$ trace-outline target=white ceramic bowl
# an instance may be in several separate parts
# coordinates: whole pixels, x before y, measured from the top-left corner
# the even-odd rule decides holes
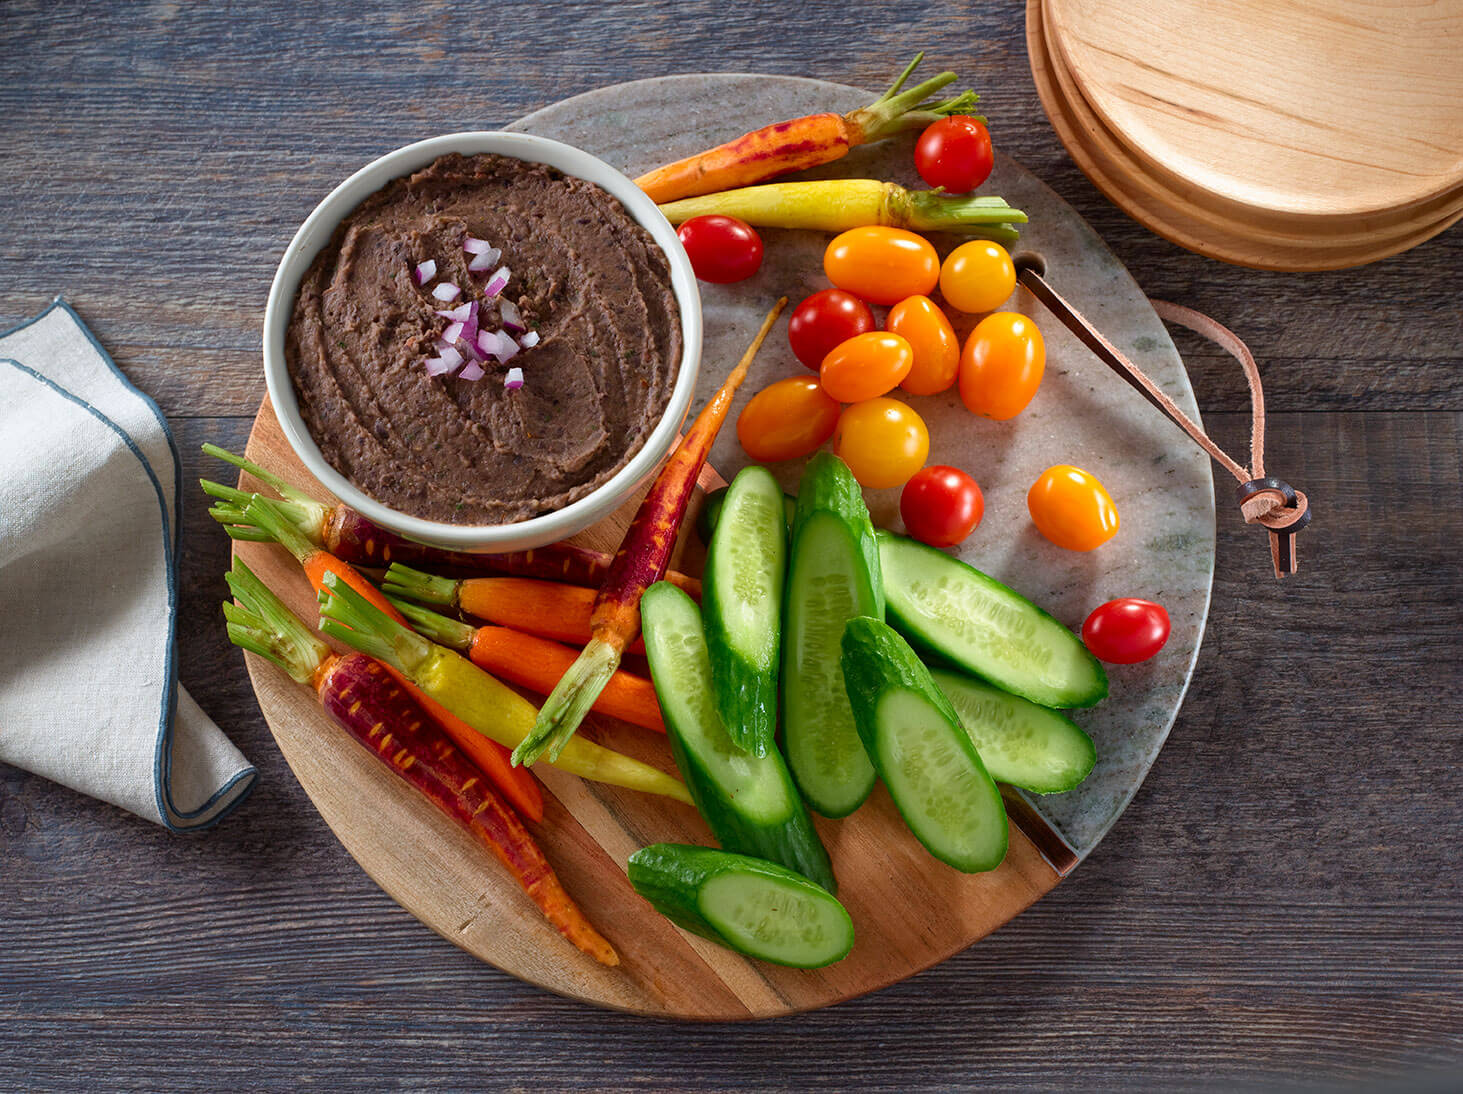
[[[336,187],[306,219],[285,251],[272,285],[265,314],[263,352],[267,389],[286,438],[308,470],[345,503],[379,525],[413,540],[452,550],[492,552],[528,549],[563,539],[593,525],[616,510],[671,451],[694,394],[702,344],[700,297],[693,271],[674,230],[655,205],[629,178],[590,154],[560,142],[523,133],[483,131],[451,134],[416,142],[376,159]],[[622,469],[588,495],[556,511],[517,522],[492,525],[456,525],[418,518],[391,508],[356,487],[325,460],[303,422],[285,361],[285,337],[301,278],[343,219],[365,199],[394,179],[408,175],[448,153],[495,153],[552,167],[601,186],[619,200],[634,219],[646,229],[667,257],[682,330],[683,352],[667,408],[642,447]]]

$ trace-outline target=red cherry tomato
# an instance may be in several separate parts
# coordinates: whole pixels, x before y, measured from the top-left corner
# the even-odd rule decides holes
[[[1075,551],[1091,551],[1113,537],[1119,529],[1119,515],[1111,497],[1100,481],[1088,472],[1070,465],[1056,465],[1043,472],[1029,490],[1027,498],[1029,512],[1038,530],[1049,540],[1058,546]]]
[[[1169,615],[1160,604],[1136,598],[1121,598],[1102,605],[1092,612],[1083,625],[1082,638],[1090,652],[1102,661],[1115,664],[1132,664],[1150,659],[1161,650],[1169,638],[1171,627]]]
[[[993,153],[989,132],[984,124],[972,117],[956,115],[938,120],[925,129],[917,143],[915,151],[915,165],[920,176],[932,187],[943,187],[951,193],[966,193],[981,185],[989,176],[993,167]]]
[[[977,527],[983,517],[984,507],[983,493],[975,480],[963,471],[946,465],[932,465],[919,470],[905,485],[900,499],[900,512],[909,535],[934,547],[947,547],[960,543]]]
[[[874,331],[855,336],[833,349],[824,360],[820,372],[820,380],[827,394],[840,402],[855,403],[886,394],[907,377],[913,364],[914,354],[909,343],[899,335],[882,331]]]
[[[764,247],[759,235],[749,224],[737,218],[720,215],[708,215],[691,218],[681,225],[677,234],[687,253],[696,276],[702,280],[714,283],[733,283],[750,277],[758,271],[762,262]]]
[[[920,235],[903,229],[880,226],[863,226],[843,232],[830,241],[824,255],[824,271],[834,285],[874,304],[891,305],[911,295],[926,295],[938,284],[940,261],[934,247]]]
[[[790,317],[788,328],[789,343],[797,360],[816,372],[830,351],[852,337],[875,330],[878,326],[869,305],[854,295],[841,289],[826,289],[811,295],[800,303]]]
[[[737,420],[738,439],[747,455],[759,462],[775,462],[810,455],[834,434],[840,415],[840,404],[824,392],[818,380],[810,377],[793,377],[773,383],[756,394],[742,411]]]

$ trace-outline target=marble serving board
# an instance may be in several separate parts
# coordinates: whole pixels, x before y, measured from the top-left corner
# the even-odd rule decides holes
[[[1081,857],[1090,852],[1121,814],[1154,761],[1182,703],[1207,617],[1214,556],[1213,482],[1208,457],[1052,319],[1023,288],[1006,306],[1034,317],[1047,340],[1046,378],[1029,408],[1010,423],[971,416],[953,391],[937,396],[902,396],[925,419],[931,436],[930,462],[956,465],[976,477],[985,495],[986,517],[957,555],[1030,597],[1076,630],[1093,607],[1115,597],[1138,596],[1165,604],[1173,622],[1172,638],[1158,659],[1143,665],[1110,667],[1111,695],[1099,708],[1076,716],[1098,746],[1098,764],[1083,786],[1069,794],[1027,797]],[[876,97],[865,90],[815,80],[758,75],[720,74],[663,77],[600,89],[551,105],[509,126],[582,147],[632,176],[725,140],[736,125],[855,108]],[[1062,199],[1019,164],[998,154],[995,172],[980,192],[1001,195],[1031,218],[1015,251],[1041,255],[1050,281],[1159,384],[1196,422],[1200,416],[1184,366],[1165,329],[1134,280],[1086,222]],[[771,300],[785,294],[793,304],[829,284],[822,270],[824,233],[767,230],[765,263],[756,277],[732,286],[701,284],[706,331],[696,405],[711,395],[754,334]],[[1025,491],[1046,466],[1073,463],[1100,477],[1120,511],[1121,529],[1112,541],[1090,554],[1072,553],[1051,545],[1034,530],[1025,506]],[[797,177],[871,177],[924,189],[913,167],[911,136],[856,149],[842,160]],[[788,349],[783,322],[758,357],[731,413],[735,416],[756,391],[779,378],[808,374]],[[728,480],[748,461],[729,427],[717,441],[711,461]],[[876,524],[900,529],[897,489],[865,492]],[[795,492],[802,461],[774,466],[786,489]],[[942,255],[960,239],[934,236]],[[956,324],[962,337],[979,317]]]

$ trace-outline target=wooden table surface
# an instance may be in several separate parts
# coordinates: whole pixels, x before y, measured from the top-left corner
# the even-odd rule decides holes
[[[1463,1063],[1463,863],[1459,848],[1463,499],[1463,231],[1365,269],[1307,276],[1260,273],[1205,261],[1145,232],[1108,204],[1071,164],[1041,113],[1025,61],[1020,3],[694,3],[314,4],[68,3],[8,0],[0,23],[0,326],[30,316],[61,292],[172,422],[189,478],[219,470],[197,453],[205,439],[240,449],[262,392],[258,336],[268,282],[291,232],[332,184],[374,156],[427,134],[497,126],[552,100],[624,79],[712,69],[802,74],[879,88],[916,47],[981,91],[997,141],[1088,216],[1149,293],[1203,309],[1246,337],[1265,368],[1272,469],[1308,491],[1316,511],[1297,579],[1271,581],[1262,534],[1243,526],[1222,492],[1213,609],[1193,684],[1170,740],[1135,802],[1090,860],[1053,894],[983,943],[896,988],[819,1013],[747,1027],[678,1026],[599,1012],[541,993],[478,963],[414,922],[367,879],[322,823],[274,747],[217,613],[228,546],[196,493],[185,498],[181,679],[263,772],[251,801],[213,833],[184,839],[12,768],[0,768],[0,1083],[10,1088],[481,1087],[549,1088],[1116,1087],[1447,1074]],[[1180,338],[1207,422],[1228,445],[1242,446],[1246,405],[1234,365],[1194,340]],[[748,121],[728,102],[728,133]]]

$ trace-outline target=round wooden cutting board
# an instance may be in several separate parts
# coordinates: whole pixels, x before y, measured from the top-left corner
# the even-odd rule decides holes
[[[337,727],[309,693],[265,661],[246,658],[262,710],[293,772],[344,846],[391,896],[443,937],[517,977],[586,1002],[647,1014],[709,1020],[752,1019],[828,1005],[896,982],[956,953],[1014,916],[1056,884],[1059,876],[1018,828],[1003,866],[983,875],[963,875],[931,858],[909,834],[882,787],[848,819],[818,822],[858,936],[851,956],[824,971],[797,971],[747,960],[671,926],[633,893],[624,875],[625,859],[640,846],[660,840],[714,842],[692,808],[542,770],[547,815],[533,831],[569,891],[620,953],[621,967],[603,969],[562,940],[488,853]],[[1083,786],[1070,794],[1016,799],[1062,836],[1077,858],[1090,852],[1126,806],[1156,756],[1182,700],[1207,614],[1214,545],[1213,485],[1207,460],[1023,294],[1008,305],[1037,316],[1048,339],[1047,377],[1035,403],[1016,422],[994,423],[968,415],[953,394],[910,399],[931,428],[931,462],[955,463],[974,472],[985,490],[988,516],[959,554],[1026,593],[1074,627],[1095,604],[1124,594],[1163,601],[1173,619],[1173,635],[1161,657],[1146,665],[1112,670],[1110,699],[1078,718],[1097,743],[1099,763]],[[873,98],[867,92],[828,83],[775,77],[695,76],[643,81],[593,92],[542,110],[513,126],[583,146],[631,175],[727,138],[726,103],[738,103],[737,119],[775,120],[820,110],[847,110]],[[1033,217],[1022,246],[1044,256],[1050,277],[1196,417],[1192,391],[1167,334],[1128,275],[1075,212],[1018,166],[1002,159],[987,192],[1001,193]],[[697,405],[715,389],[777,294],[797,300],[822,286],[822,235],[769,231],[763,271],[737,286],[702,286],[706,334]],[[1122,509],[1123,532],[1098,552],[1074,556],[1035,535],[1025,514],[1024,489],[1045,466],[1059,461],[1084,465],[1102,477]],[[236,551],[306,620],[317,615],[311,590],[288,554],[270,545],[239,543]],[[328,499],[295,458],[266,402],[249,441],[249,457]],[[824,171],[914,182],[908,140],[862,150]],[[596,717],[584,729],[598,741],[673,771],[663,737]],[[804,373],[786,348],[784,319],[760,355],[732,412],[772,379]],[[712,465],[729,477],[746,462],[729,426],[713,450]],[[577,538],[613,550],[632,511],[623,511]],[[897,490],[867,494],[876,523],[897,528]],[[679,546],[678,567],[698,572],[699,550],[689,530]],[[798,466],[778,466],[785,487],[796,488]]]
[[[1229,262],[1271,269],[1316,270],[1358,265],[1400,252],[1439,233],[1463,216],[1463,67],[1456,62],[1456,43],[1463,32],[1463,2],[1390,8],[1338,0],[1307,8],[1267,0],[1208,8],[1104,5],[1082,0],[1027,0],[1027,40],[1033,75],[1047,115],[1076,162],[1102,191],[1135,219],[1180,245]]]

